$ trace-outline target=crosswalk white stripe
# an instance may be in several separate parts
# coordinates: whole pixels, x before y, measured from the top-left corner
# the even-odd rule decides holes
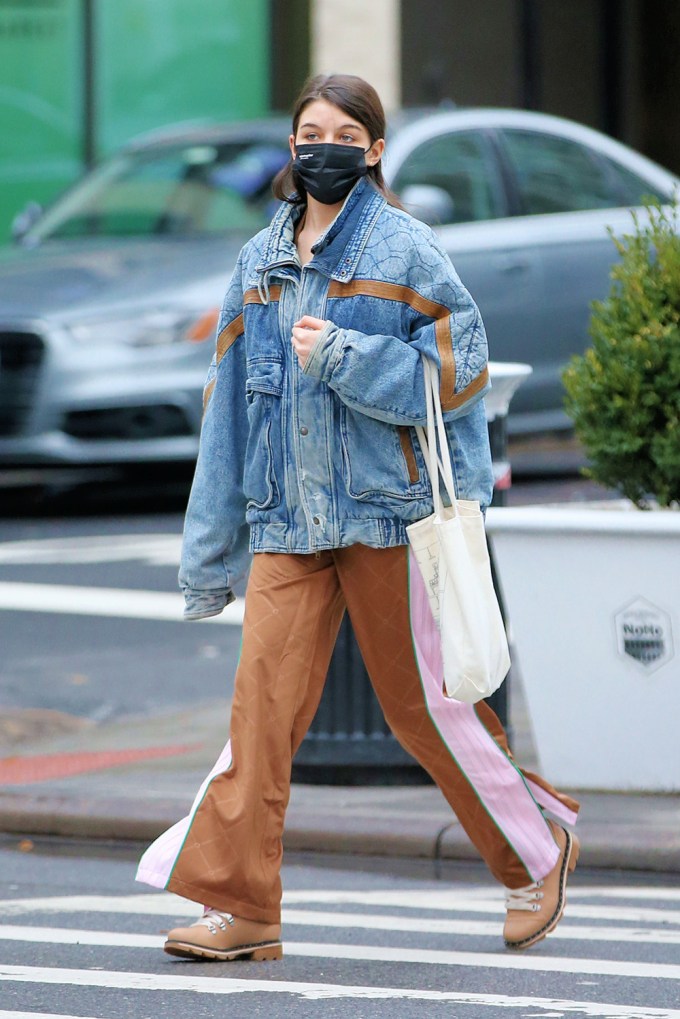
[[[384,906],[398,908],[465,913],[481,913],[495,916],[500,920],[504,915],[501,899],[487,900],[458,893],[454,890],[442,889],[442,891],[419,890],[394,892],[319,891],[315,890],[303,891],[293,890],[284,894],[284,905],[300,904]],[[176,917],[196,916],[199,906],[165,892],[125,896],[59,896],[44,898],[5,899],[0,901],[0,915],[7,917],[33,912],[104,912],[130,914],[138,913]],[[567,916],[569,920],[612,921],[623,923],[660,925],[667,929],[674,924],[680,924],[680,911],[661,908],[620,907],[615,905],[588,905],[573,901],[570,893]]]
[[[284,925],[381,930],[474,937],[500,937],[501,925],[499,921],[443,920],[436,918],[409,917],[396,915],[326,912],[283,908],[282,921]],[[676,945],[680,945],[680,930],[662,928],[585,926],[564,922],[550,936],[552,944],[555,940],[618,942]]]
[[[61,1013],[25,1012],[20,1012],[15,1010],[7,1011],[0,1008],[0,1019],[8,1018],[6,1019],[102,1019],[102,1017],[95,1017],[77,1016]]]
[[[680,980],[680,965],[657,963],[643,963],[630,960],[612,960],[521,955],[507,952],[501,954],[369,945],[295,942],[285,940],[284,951],[289,956],[366,961],[455,966],[479,969],[495,969],[540,972],[553,972],[647,979]],[[123,934],[116,932],[55,928],[1,926],[0,933],[2,939],[35,943],[159,949],[161,942],[158,936]]]
[[[500,919],[492,921],[428,918],[391,914],[342,913],[317,910],[303,910],[283,907],[282,920],[284,925],[397,931],[470,937],[499,937],[501,929]],[[618,942],[622,943],[680,945],[680,930],[672,927],[619,927],[576,924],[566,919],[551,935],[551,943],[559,940],[570,941]],[[194,903],[182,903],[182,909],[162,908],[147,908],[141,903],[134,909],[108,908],[105,902],[101,910],[94,910],[84,902],[79,910],[77,906],[70,910],[58,910],[62,912],[78,911],[175,916],[189,916],[193,919],[198,913]],[[23,905],[16,909],[2,909],[5,918],[32,912],[56,912],[57,910]],[[149,896],[154,907],[158,905],[159,896]]]
[[[293,926],[392,931],[448,936],[500,938],[501,930],[500,921],[482,921],[411,917],[399,915],[327,912],[312,910],[297,910],[284,908],[282,912],[283,927]],[[680,945],[680,931],[666,928],[591,926],[564,922],[550,935],[551,944],[560,941],[587,941],[613,943]],[[5,937],[3,930],[10,932],[18,928],[9,925],[5,928],[0,927],[0,939]],[[194,908],[191,913],[192,920],[197,913]]]
[[[11,564],[98,564],[125,561],[144,562],[154,566],[179,566],[182,538],[181,534],[136,534],[79,535],[67,537],[21,540],[0,543],[0,563],[4,565]]]
[[[162,949],[164,938],[159,935],[147,935],[80,929],[0,925],[0,940],[31,943],[73,945],[84,945],[104,947],[126,947],[140,949]]]
[[[502,900],[497,895],[495,899],[487,899],[458,892],[454,889],[431,890],[395,891],[328,891],[324,890],[292,891],[284,895],[284,902],[291,904],[352,904],[390,906],[423,910],[492,914],[503,916]],[[621,922],[646,923],[680,924],[680,910],[649,907],[607,905],[592,905],[573,902],[570,887],[568,914],[572,919],[603,920],[616,920]]]
[[[184,602],[182,595],[178,593],[128,589],[93,587],[83,587],[68,585],[9,582],[0,582],[0,610],[56,613],[181,622],[183,614]],[[237,599],[220,614],[203,621],[239,626],[243,624],[244,599]]]
[[[135,990],[178,991],[217,995],[230,995],[246,993],[281,993],[292,994],[306,1000],[323,1000],[343,998],[389,1000],[407,999],[458,1003],[509,1009],[526,1008],[549,1010],[555,1012],[602,1019],[680,1019],[680,1010],[530,997],[419,989],[276,981],[232,979],[223,977],[192,976],[66,969],[0,965],[0,979],[8,981]]]
[[[586,887],[570,884],[569,889],[570,898],[620,898],[636,900],[680,901],[680,887],[674,888],[663,886],[657,887],[653,885],[640,887],[620,886],[594,886]]]

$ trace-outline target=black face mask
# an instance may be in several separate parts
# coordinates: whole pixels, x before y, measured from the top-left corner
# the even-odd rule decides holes
[[[343,201],[359,178],[367,173],[368,167],[365,161],[365,151],[358,146],[326,143],[296,145],[296,155],[293,161],[293,170],[304,186],[306,192],[322,204],[334,204]]]

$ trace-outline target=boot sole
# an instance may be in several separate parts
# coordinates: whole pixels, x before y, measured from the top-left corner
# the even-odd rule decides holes
[[[558,902],[554,913],[548,922],[538,931],[526,938],[516,942],[505,940],[506,947],[517,950],[528,948],[546,937],[557,925],[563,916],[566,903],[566,888],[568,876],[575,870],[580,852],[580,844],[579,839],[564,828],[567,839],[560,878]]]
[[[217,961],[233,961],[238,959],[257,962],[272,961],[281,959],[283,955],[282,942],[274,942],[237,946],[232,949],[223,951],[177,941],[167,941],[164,946],[164,951],[171,955],[186,958],[202,958]]]

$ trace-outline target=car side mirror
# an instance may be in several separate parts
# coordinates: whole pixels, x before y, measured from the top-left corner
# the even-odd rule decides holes
[[[409,185],[400,192],[400,200],[407,211],[416,218],[431,226],[441,225],[453,222],[455,206],[454,201],[448,192],[442,188],[430,185]]]
[[[11,234],[12,240],[16,243],[20,242],[42,215],[43,211],[43,207],[38,203],[34,201],[29,201],[25,207],[13,219],[11,225]]]

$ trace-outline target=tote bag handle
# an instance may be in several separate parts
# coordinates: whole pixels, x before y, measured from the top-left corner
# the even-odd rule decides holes
[[[433,361],[423,355],[422,360],[423,364],[427,419],[426,432],[422,426],[416,426],[416,432],[423,451],[431,483],[434,511],[441,518],[443,510],[439,479],[442,479],[454,516],[458,515],[457,500],[448,440],[443,416],[439,391],[439,379],[438,370]]]

